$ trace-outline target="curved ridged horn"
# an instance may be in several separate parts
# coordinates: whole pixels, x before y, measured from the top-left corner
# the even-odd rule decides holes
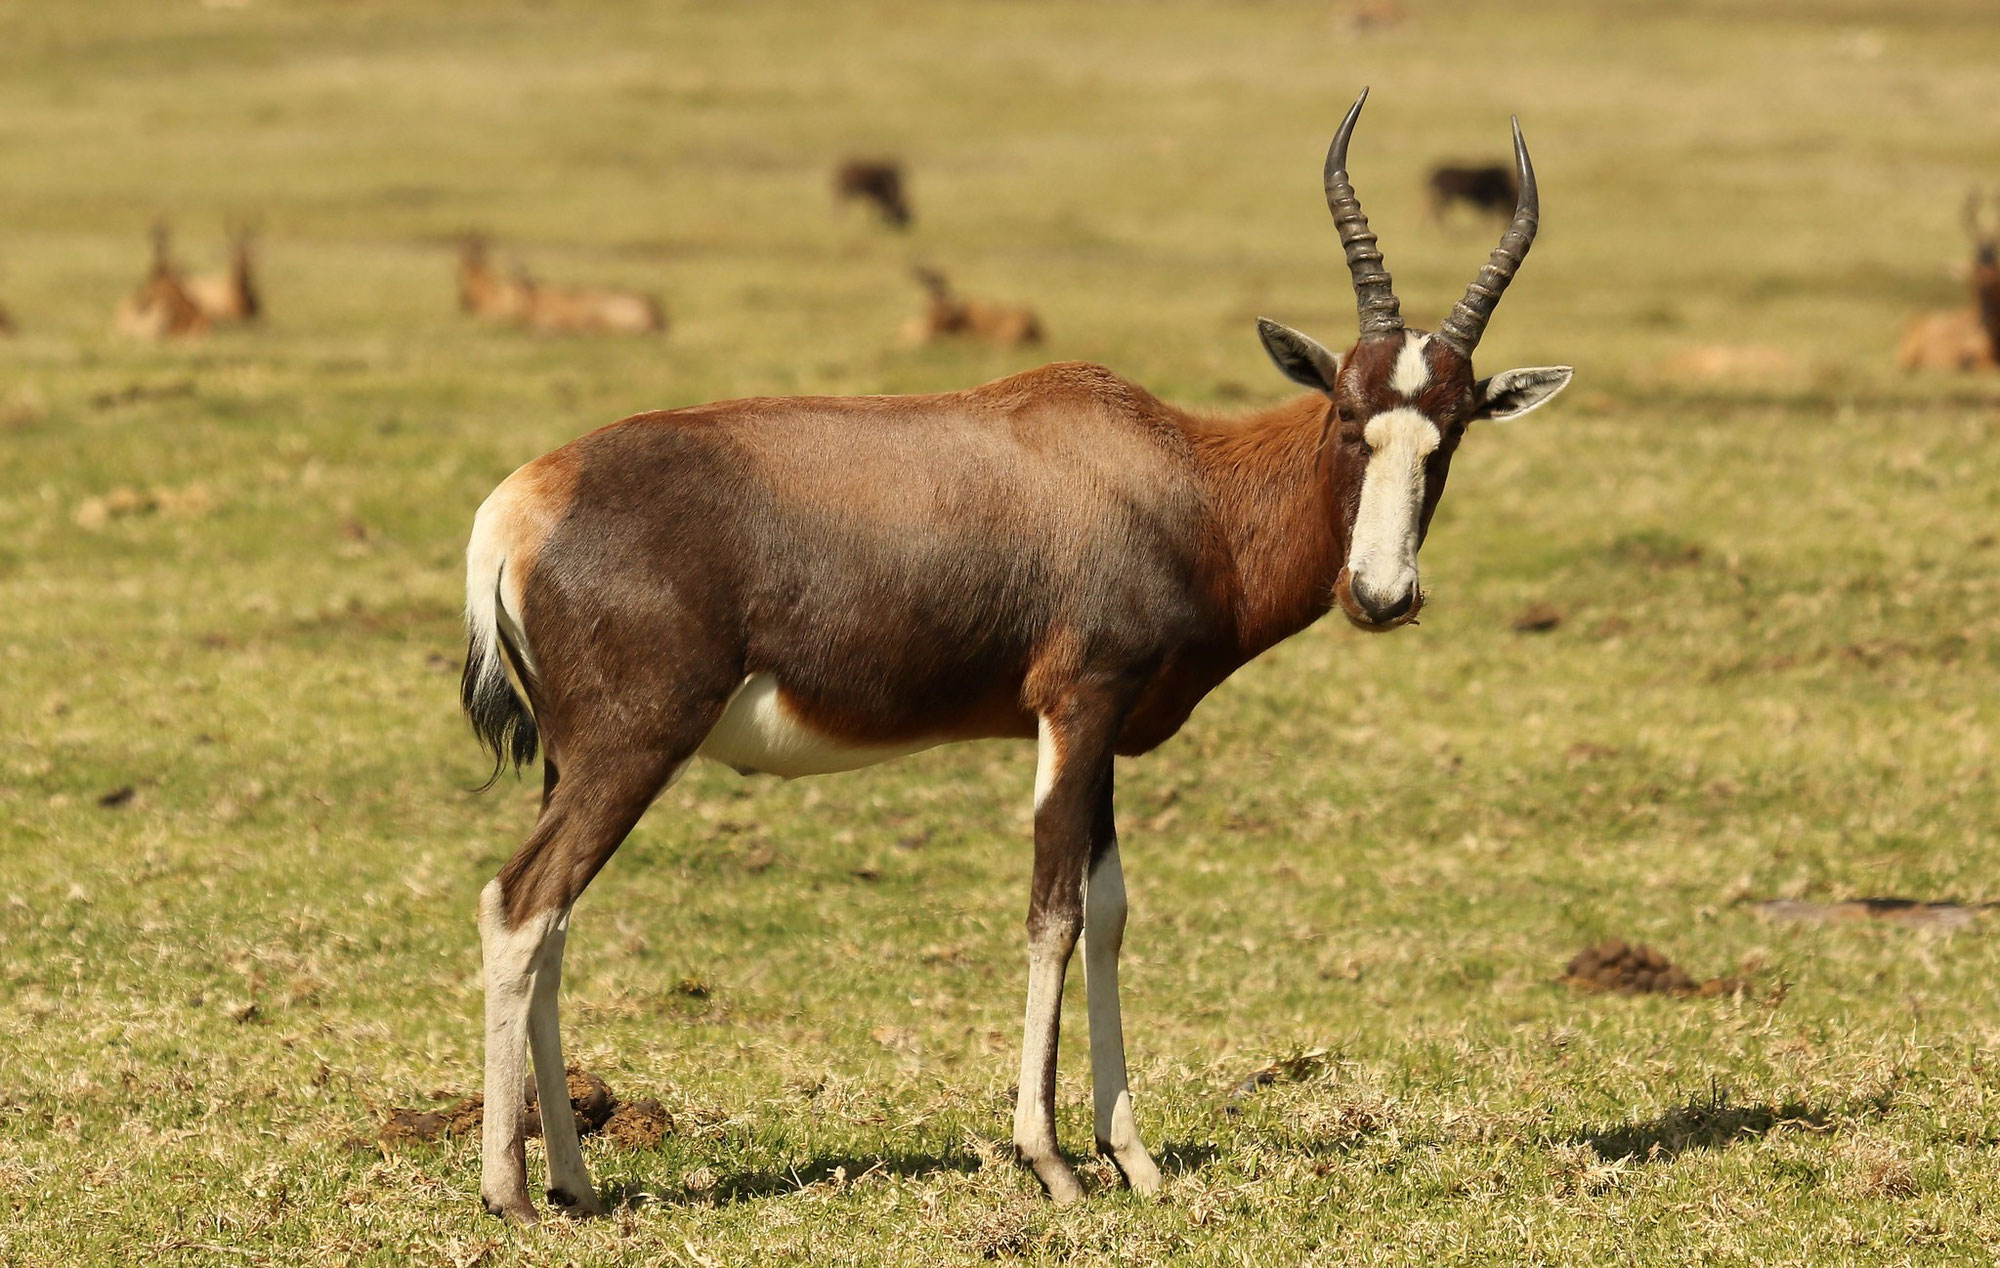
[[[1479,342],[1496,305],[1528,253],[1538,229],[1539,207],[1535,176],[1517,117],[1512,121],[1515,152],[1520,189],[1513,219],[1481,272],[1439,328],[1439,337],[1468,359]]]
[[[1346,161],[1349,139],[1369,92],[1364,88],[1341,124],[1329,148],[1324,171],[1324,187],[1329,209],[1334,217],[1355,287],[1361,339],[1402,332],[1404,325],[1390,275],[1383,266],[1383,257],[1346,172]]]
[[[1980,210],[1985,196],[1975,187],[1970,190],[1962,212],[1963,224],[1968,235],[1975,244],[1982,244],[1989,239],[1981,222]]]

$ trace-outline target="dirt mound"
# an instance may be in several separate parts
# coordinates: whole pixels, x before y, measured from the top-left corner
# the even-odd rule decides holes
[[[448,1117],[445,1113],[420,1111],[406,1108],[396,1108],[391,1110],[379,1130],[377,1138],[381,1145],[392,1148],[403,1144],[435,1140],[447,1130]]]
[[[606,1121],[602,1130],[606,1138],[624,1148],[635,1151],[657,1147],[672,1128],[672,1119],[658,1100],[649,1098],[619,1104]]]
[[[1564,615],[1561,610],[1548,603],[1534,603],[1523,609],[1512,620],[1511,627],[1514,631],[1525,633],[1547,632],[1556,629],[1563,621]]]
[[[1615,939],[1579,951],[1569,962],[1563,981],[1578,990],[1611,991],[1627,994],[1656,993],[1683,996],[1713,996],[1736,993],[1743,987],[1736,979],[1714,978],[1698,982],[1656,950],[1643,944],[1634,945]]]
[[[591,1072],[572,1067],[567,1070],[567,1087],[580,1136],[600,1133],[629,1150],[656,1147],[672,1126],[670,1116],[658,1100],[649,1098],[622,1104],[603,1079]],[[400,1107],[390,1109],[372,1141],[358,1138],[349,1143],[357,1148],[396,1147],[441,1139],[477,1137],[483,1121],[483,1097],[477,1094],[462,1097],[444,1111],[425,1111]],[[526,1136],[540,1137],[542,1129],[538,1103],[532,1094],[523,1112],[523,1126]]]
[[[619,1103],[607,1084],[595,1074],[572,1067],[567,1070],[567,1087],[579,1135],[587,1135],[600,1131]],[[539,1137],[541,1128],[538,1098],[531,1096],[527,1107],[528,1136]]]

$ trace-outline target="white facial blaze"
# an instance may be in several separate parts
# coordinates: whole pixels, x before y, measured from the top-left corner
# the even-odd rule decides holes
[[[1399,598],[1417,585],[1418,521],[1423,500],[1425,462],[1442,441],[1437,425],[1413,408],[1398,408],[1378,414],[1367,423],[1364,434],[1372,450],[1364,475],[1348,564],[1354,588],[1387,599]]]
[[[1424,354],[1432,336],[1406,331],[1405,344],[1399,352],[1392,374],[1390,387],[1405,398],[1414,398],[1431,383],[1431,371]]]

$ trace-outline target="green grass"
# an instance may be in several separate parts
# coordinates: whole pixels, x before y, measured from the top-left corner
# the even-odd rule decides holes
[[[1745,900],[1770,896],[1998,899],[1994,738],[2000,717],[2000,380],[1897,376],[1888,353],[1910,311],[1959,303],[1957,204],[2000,144],[2000,36],[1984,1],[1411,5],[1408,26],[1357,38],[1330,4],[627,5],[0,3],[0,298],[22,326],[0,363],[0,1263],[1152,1263],[1900,1263],[1984,1260],[2000,1245],[1994,932],[1764,925]],[[1246,669],[1168,747],[1120,771],[1129,885],[1126,1015],[1141,1122],[1169,1174],[1159,1202],[1130,1199],[1089,1161],[1090,1203],[1055,1211],[1004,1157],[1022,990],[1030,753],[1019,745],[946,749],[873,771],[783,785],[701,767],[652,812],[578,909],[565,1006],[572,1059],[671,1109],[677,1129],[657,1151],[587,1147],[602,1189],[637,1197],[600,1222],[507,1230],[479,1213],[475,1144],[351,1150],[388,1108],[476,1087],[480,1037],[474,897],[531,823],[533,781],[470,796],[485,769],[455,707],[462,542],[476,503],[514,465],[625,412],[761,392],[900,392],[966,385],[1051,358],[1096,358],[1183,403],[1228,408],[1281,395],[1250,324],[1262,312],[1339,343],[1353,311],[1316,179],[1327,134],[1359,83],[1375,86],[1353,168],[1412,315],[1443,312],[1493,243],[1488,227],[1427,223],[1419,183],[1429,161],[1504,152],[1506,114],[1520,111],[1543,178],[1546,232],[1481,351],[1482,368],[1569,361],[1579,385],[1543,414],[1469,438],[1426,553],[1423,625],[1388,639],[1323,624]],[[666,340],[550,341],[469,326],[452,307],[450,235],[478,226],[545,276],[658,289],[676,321]],[[182,347],[137,348],[106,332],[156,213],[172,216],[188,263],[213,268],[227,216],[261,221],[270,322]],[[900,348],[913,256],[941,263],[968,293],[1036,304],[1052,335],[1042,352]],[[1612,935],[1651,941],[1699,976],[1749,974],[1745,997],[1698,1001],[1576,995],[1555,982],[1572,950]],[[919,223],[907,240],[826,203],[833,159],[874,149],[907,157]],[[1668,365],[1691,347],[1755,343],[1792,364],[1774,379],[1691,380]],[[1076,996],[1060,1099],[1064,1140],[1089,1145],[1086,1047]],[[152,513],[110,514],[120,489],[168,494]],[[1565,617],[1542,635],[1509,628],[1535,602]]]

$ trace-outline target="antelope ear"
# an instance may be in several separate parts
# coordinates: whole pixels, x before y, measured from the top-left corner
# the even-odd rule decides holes
[[[1258,331],[1265,350],[1282,373],[1295,382],[1331,396],[1342,359],[1308,336],[1267,318],[1259,317]]]
[[[1570,366],[1554,366],[1509,370],[1480,381],[1474,387],[1476,404],[1471,417],[1505,421],[1525,415],[1549,400],[1570,383],[1574,372]]]

